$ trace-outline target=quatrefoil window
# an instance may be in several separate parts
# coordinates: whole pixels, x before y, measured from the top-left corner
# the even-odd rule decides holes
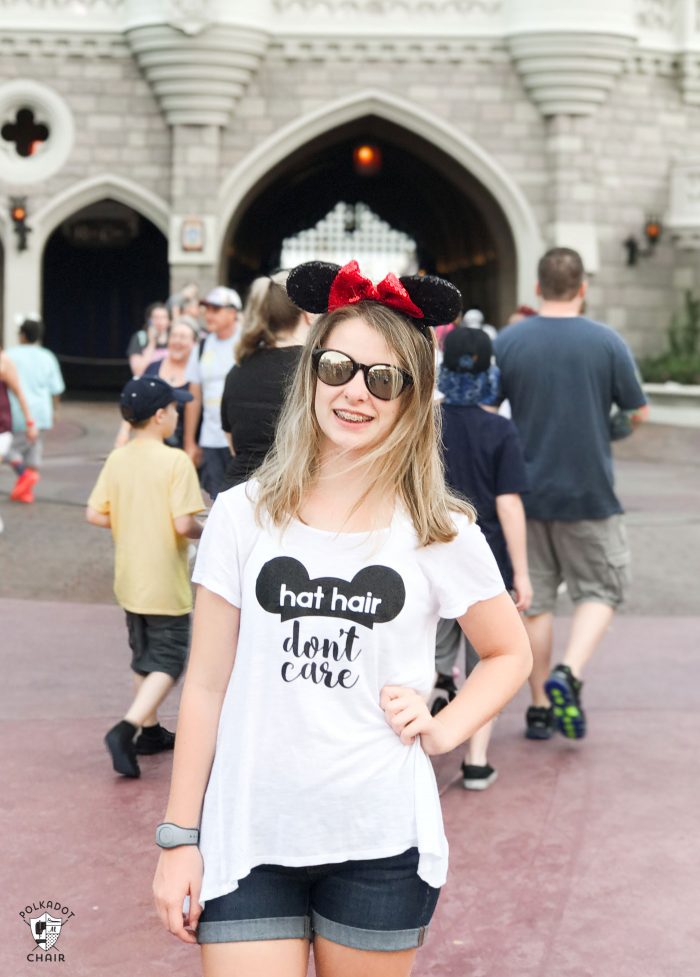
[[[45,124],[36,122],[33,110],[28,108],[22,108],[17,111],[14,122],[6,122],[0,131],[3,140],[14,144],[18,155],[25,158],[33,156],[49,137],[49,129]]]

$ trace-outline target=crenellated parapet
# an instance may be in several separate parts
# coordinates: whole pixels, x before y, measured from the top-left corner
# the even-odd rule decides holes
[[[509,49],[527,92],[544,116],[569,115],[592,115],[605,100],[637,42],[635,19],[636,6],[634,0],[590,0],[585,4],[562,3],[558,0],[540,0],[536,5],[527,0],[504,0],[504,19]]]
[[[592,115],[606,99],[623,70],[674,76],[686,102],[700,104],[700,0],[587,0],[586,4],[563,0],[189,0],[0,0],[0,55],[27,54],[116,57],[130,50],[151,86],[169,123],[224,126],[269,47],[287,60],[371,62],[457,63],[473,57],[487,64],[511,58],[529,96],[545,117],[561,115]]]
[[[266,27],[270,12],[265,1],[218,3],[213,0],[126,0],[124,30],[133,54],[152,88],[170,125],[211,125],[223,127],[228,124],[233,107],[256,72],[267,47],[269,37]]]

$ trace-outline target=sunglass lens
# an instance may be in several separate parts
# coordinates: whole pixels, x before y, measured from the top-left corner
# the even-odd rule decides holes
[[[379,399],[388,400],[396,398],[402,390],[404,385],[404,378],[401,372],[395,367],[388,365],[378,365],[371,367],[369,371],[368,386],[371,393]]]
[[[336,386],[344,384],[350,380],[353,372],[353,364],[351,359],[347,356],[341,353],[334,351],[326,351],[319,358],[317,364],[317,374],[320,380],[325,383],[332,386]]]

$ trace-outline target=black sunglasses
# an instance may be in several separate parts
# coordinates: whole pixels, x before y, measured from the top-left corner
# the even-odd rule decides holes
[[[312,352],[312,364],[317,377],[325,384],[331,386],[341,386],[347,383],[361,370],[364,376],[366,387],[371,394],[379,399],[388,401],[397,398],[407,386],[413,384],[413,379],[409,373],[399,367],[389,364],[379,364],[367,365],[356,362],[348,355],[340,351],[320,348]]]

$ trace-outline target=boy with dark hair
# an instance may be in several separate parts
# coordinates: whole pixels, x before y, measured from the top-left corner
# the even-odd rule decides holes
[[[475,506],[480,527],[493,552],[506,587],[513,595],[519,612],[525,611],[530,603],[532,591],[529,578],[526,548],[525,516],[520,494],[526,487],[524,463],[518,435],[511,421],[490,411],[500,400],[499,370],[492,363],[492,344],[489,336],[483,329],[460,326],[446,337],[443,360],[438,376],[438,388],[442,394],[443,436],[446,482]],[[463,636],[457,621],[441,620],[438,625],[436,643],[436,696],[433,706],[433,715],[458,693],[451,672],[461,645],[466,642],[466,675],[470,674],[479,661],[478,655]],[[462,767],[463,787],[469,790],[485,790],[497,778],[496,770],[488,763],[487,752],[494,721],[490,720],[471,737]]]
[[[174,432],[177,422],[177,404],[193,399],[187,391],[175,389],[158,377],[148,376],[128,381],[121,394],[121,415],[135,428],[132,441],[110,453],[89,498],[86,517],[91,524],[111,529],[115,545],[115,596],[125,611],[137,695],[123,718],[104,737],[116,772],[128,777],[140,777],[137,754],[152,754],[173,749],[175,736],[158,723],[157,710],[183,671],[189,643],[192,594],[189,575],[187,539],[199,539],[203,528],[193,516],[205,508],[194,466],[184,452],[163,444]],[[139,726],[142,732],[134,742]]]

